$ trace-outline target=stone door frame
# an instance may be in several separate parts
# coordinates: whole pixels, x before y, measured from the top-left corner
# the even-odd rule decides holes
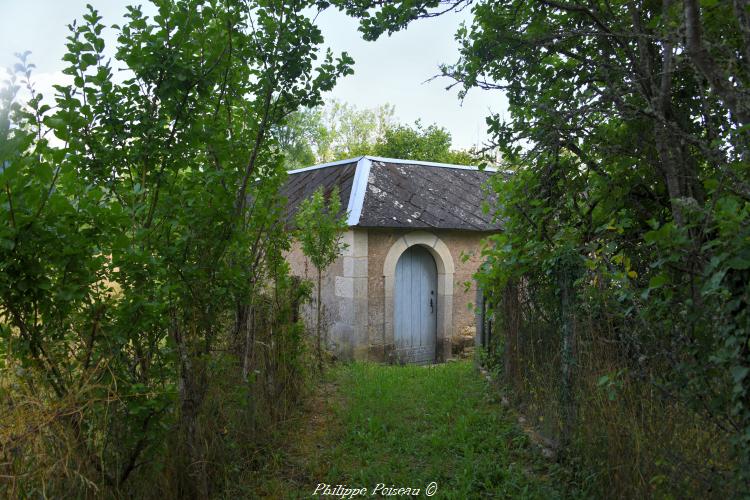
[[[394,291],[396,266],[401,255],[408,248],[415,245],[419,245],[427,249],[434,258],[437,269],[437,333],[436,356],[439,361],[447,359],[450,355],[450,339],[452,334],[453,287],[455,268],[452,256],[448,247],[436,234],[427,231],[419,230],[404,234],[395,241],[386,254],[383,271],[385,299],[385,341],[387,345],[393,346],[395,342],[394,333]]]

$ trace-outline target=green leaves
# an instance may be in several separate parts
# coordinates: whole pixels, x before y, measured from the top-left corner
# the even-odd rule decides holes
[[[348,228],[346,212],[342,212],[341,203],[338,187],[336,185],[327,197],[324,194],[322,187],[316,189],[312,196],[302,201],[295,216],[296,236],[300,242],[304,253],[318,270],[324,270],[333,263],[345,246],[341,242],[343,232]]]
[[[387,105],[361,110],[347,104],[334,101],[327,106],[303,110],[290,116],[284,125],[273,131],[286,158],[289,168],[305,167],[313,164],[365,155],[372,155],[467,165],[477,163],[470,152],[451,149],[451,136],[445,129],[433,124],[426,127],[418,120],[414,125],[397,124],[394,120],[394,107]]]
[[[3,92],[0,121],[0,317],[3,331],[0,348],[10,362],[29,367],[29,384],[44,402],[77,416],[75,443],[84,459],[73,475],[88,479],[71,483],[63,473],[50,494],[88,495],[94,484],[104,495],[128,494],[107,485],[128,489],[127,476],[140,465],[160,463],[147,455],[159,452],[166,438],[174,434],[186,400],[202,402],[209,388],[200,380],[209,361],[222,354],[235,372],[242,365],[239,329],[247,327],[238,314],[264,302],[268,282],[289,288],[282,252],[289,247],[289,236],[280,223],[282,203],[277,192],[286,177],[270,131],[302,103],[319,104],[320,95],[351,70],[351,57],[331,54],[316,64],[323,37],[309,15],[312,3],[181,0],[155,3],[159,14],[148,18],[139,7],[129,7],[124,24],[115,27],[117,39],[114,61],[103,59],[105,25],[93,7],[69,31],[64,73],[72,77],[71,85],[56,85],[56,107],[49,106],[37,93],[27,104],[15,103],[15,81]],[[273,333],[293,331],[291,305],[275,301]],[[301,339],[280,344],[283,357],[299,362]],[[29,81],[31,66],[23,59],[19,66],[21,78]],[[250,387],[240,382],[241,400],[248,400]],[[59,140],[51,144],[43,136],[51,130]],[[123,81],[112,74],[122,69],[127,76]]]
[[[659,288],[670,282],[670,277],[666,274],[662,273],[654,276],[650,278],[648,285],[648,289],[654,289]]]
[[[618,370],[617,372],[603,375],[597,379],[597,386],[605,391],[610,402],[617,399],[618,391],[622,390],[624,384],[623,380],[626,374],[625,370]]]
[[[734,383],[742,387],[742,383],[747,376],[750,372],[750,368],[743,366],[733,366],[730,370]]]
[[[475,162],[469,153],[462,151],[455,151],[451,149],[451,134],[444,129],[434,124],[424,127],[419,120],[412,127],[401,125],[391,128],[387,128],[384,135],[374,146],[374,154],[379,156],[439,162],[466,165],[470,165]]]

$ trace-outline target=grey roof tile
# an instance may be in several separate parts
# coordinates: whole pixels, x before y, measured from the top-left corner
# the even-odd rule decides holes
[[[494,220],[492,214],[485,214],[482,209],[483,201],[495,203],[491,191],[482,187],[494,172],[453,168],[446,168],[410,162],[406,160],[384,161],[373,159],[371,165],[358,226],[366,227],[429,228],[480,231],[498,231],[502,225]],[[288,198],[287,212],[289,219],[301,201],[312,194],[317,186],[323,185],[327,194],[335,185],[339,185],[343,207],[347,206],[351,192],[356,168],[356,159],[352,162],[292,173],[281,192]]]
[[[291,174],[280,190],[280,194],[287,199],[286,221],[289,225],[301,202],[312,195],[319,186],[323,186],[325,196],[329,196],[335,186],[339,186],[339,194],[341,199],[342,211],[346,211],[356,168],[356,160],[354,162]]]

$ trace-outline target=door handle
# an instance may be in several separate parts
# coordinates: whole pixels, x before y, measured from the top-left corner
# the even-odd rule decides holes
[[[434,311],[433,306],[433,300],[434,299],[430,298],[430,303],[431,313],[435,312]]]

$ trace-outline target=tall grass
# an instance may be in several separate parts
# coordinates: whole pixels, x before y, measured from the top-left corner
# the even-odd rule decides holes
[[[115,382],[105,387],[87,381],[106,379],[100,375],[108,369],[106,360],[92,370],[89,377],[62,400],[39,389],[29,371],[8,358],[0,361],[0,498],[51,497],[184,498],[185,455],[179,446],[177,388],[167,380],[161,393],[140,395],[146,400],[159,401],[161,405],[146,432],[146,438],[155,443],[130,465],[132,471],[124,484],[103,474],[113,460],[121,460],[118,450],[131,448],[133,443],[116,441],[126,408]],[[204,364],[208,385],[199,418],[200,440],[206,459],[205,469],[215,495],[229,489],[248,471],[259,468],[265,448],[275,428],[290,416],[309,387],[313,364],[303,324],[296,319],[298,293],[276,295],[273,291],[258,298],[241,330],[237,331],[235,318],[228,318],[221,326],[221,340]],[[129,464],[120,464],[117,470],[124,470]]]
[[[602,498],[732,498],[734,491],[731,480],[734,466],[729,433],[719,427],[710,414],[691,409],[657,382],[669,368],[655,361],[634,357],[613,332],[612,325],[606,322],[584,321],[579,317],[575,325],[576,331],[574,389],[575,423],[567,449],[558,450],[561,458],[577,472],[575,488],[583,488]],[[487,361],[490,367],[503,376],[513,402],[539,432],[555,445],[562,441],[563,423],[561,390],[563,385],[560,356],[560,332],[558,325],[544,321],[540,314],[534,314],[528,301],[521,301],[521,321],[516,323],[516,331],[500,318]],[[517,342],[517,349],[511,360],[505,358],[505,335],[513,335]],[[509,362],[513,369],[504,369]]]
[[[551,499],[560,497],[558,472],[533,451],[526,435],[518,428],[512,414],[502,407],[469,361],[462,361],[428,367],[383,365],[371,363],[339,364],[330,371],[323,396],[326,403],[311,410],[309,427],[302,425],[306,435],[301,437],[291,434],[279,454],[295,467],[270,467],[260,480],[264,484],[255,490],[266,492],[268,498],[309,498],[319,483],[369,489],[366,497],[381,497],[371,493],[378,484],[421,490],[419,498],[425,498],[425,487],[434,482],[438,488],[434,498],[462,499],[493,498]]]

